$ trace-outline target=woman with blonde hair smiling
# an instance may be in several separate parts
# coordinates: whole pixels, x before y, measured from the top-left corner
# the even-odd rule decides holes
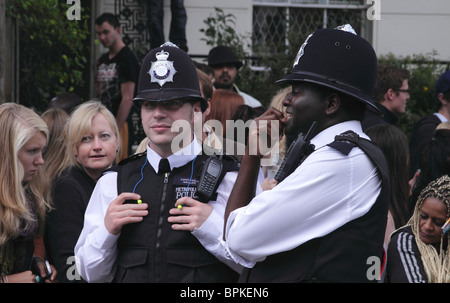
[[[41,153],[47,142],[48,132],[46,124],[33,110],[14,103],[5,103],[0,106],[0,139],[2,143],[0,149],[0,176],[0,271],[1,277],[0,282],[7,283],[28,283],[39,282],[40,278],[47,277],[43,262],[40,258],[33,256],[34,250],[34,238],[42,229],[46,213],[49,208],[50,185],[45,170],[41,167],[44,163]],[[51,282],[56,276],[56,270],[53,275],[46,281]],[[38,266],[37,272],[31,272],[30,268]]]
[[[445,175],[429,183],[427,187],[421,191],[417,201],[414,213],[407,225],[394,232],[389,243],[387,269],[388,281],[392,283],[398,282],[403,283],[450,283],[450,268],[449,233],[445,233],[445,227],[444,225],[450,216],[450,177]]]
[[[76,282],[81,280],[75,271],[73,255],[75,245],[83,227],[85,211],[97,180],[105,170],[112,166],[120,151],[120,137],[115,118],[109,110],[98,101],[88,101],[77,107],[70,117],[66,125],[65,131],[67,150],[71,164],[53,184],[53,189],[52,193],[54,206],[54,210],[49,214],[46,229],[46,249],[49,259],[53,261],[59,273],[58,278],[59,282]]]

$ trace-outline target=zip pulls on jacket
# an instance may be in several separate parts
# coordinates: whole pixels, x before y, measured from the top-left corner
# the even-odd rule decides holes
[[[155,282],[157,282],[158,283],[161,279],[160,265],[161,259],[161,244],[160,246],[161,240],[162,230],[164,218],[165,205],[167,193],[167,189],[169,181],[169,177],[170,173],[169,174],[168,172],[164,174],[163,185],[162,193],[160,203],[160,210],[157,230],[155,248]]]

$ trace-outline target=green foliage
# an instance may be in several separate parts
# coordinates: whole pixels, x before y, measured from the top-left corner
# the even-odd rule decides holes
[[[236,23],[236,17],[232,14],[225,14],[224,10],[220,8],[215,7],[216,17],[210,16],[203,21],[207,27],[199,30],[207,36],[201,40],[206,42],[207,45],[212,47],[220,45],[224,45],[228,46],[234,50],[236,54],[239,58],[243,59],[245,55],[244,46],[244,42],[248,39],[244,36],[237,34],[235,29]]]
[[[73,92],[84,85],[83,72],[87,64],[89,30],[88,22],[90,13],[83,7],[81,13],[81,20],[71,21],[67,19],[66,13],[70,6],[65,1],[51,0],[44,1],[28,0],[11,0],[7,2],[7,15],[14,18],[19,25],[20,35],[20,103],[26,106],[34,108],[38,111],[43,111],[47,106],[49,99],[62,92]]]

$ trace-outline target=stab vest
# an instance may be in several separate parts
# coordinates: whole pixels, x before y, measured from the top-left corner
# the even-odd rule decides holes
[[[361,138],[354,132],[347,132],[336,137],[334,142],[328,145],[348,155],[353,147],[359,146],[377,167],[381,181],[381,191],[376,201],[369,211],[361,217],[349,222],[331,233],[325,236],[311,240],[289,251],[284,252],[269,256],[263,261],[258,263],[251,269],[244,269],[239,280],[241,282],[372,282],[379,282],[375,279],[371,279],[373,273],[371,267],[372,263],[370,257],[378,257],[381,265],[384,255],[383,244],[387,219],[389,195],[389,179],[387,163],[381,150],[369,140]]]
[[[176,231],[171,228],[172,224],[168,222],[169,210],[175,207],[176,200],[185,196],[196,198],[195,192],[203,163],[209,157],[203,153],[194,160],[181,167],[175,168],[168,174],[163,173],[157,174],[151,165],[146,160],[146,152],[124,160],[112,170],[118,172],[117,182],[118,194],[125,192],[132,192],[136,185],[135,192],[141,195],[141,200],[148,205],[148,215],[139,223],[125,225],[122,229],[118,242],[118,253],[116,274],[114,280],[116,282],[180,282],[184,283],[203,282],[237,282],[238,274],[207,251],[197,239],[188,231]],[[224,156],[222,173],[219,179],[218,185],[227,172],[239,170],[239,163],[232,157]]]

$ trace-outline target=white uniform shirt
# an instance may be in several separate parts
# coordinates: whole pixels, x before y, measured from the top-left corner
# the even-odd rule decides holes
[[[362,131],[360,121],[348,121],[328,128],[314,137],[310,142],[315,145],[315,151],[290,175],[286,179],[271,190],[265,191],[256,197],[245,207],[237,209],[231,213],[227,222],[226,235],[226,243],[221,243],[228,248],[229,257],[244,266],[251,268],[257,262],[262,261],[268,256],[293,249],[314,238],[325,236],[350,221],[362,216],[367,213],[375,202],[381,190],[381,181],[376,168],[366,154],[358,147],[353,148],[348,156],[328,146],[336,136],[348,130],[353,130],[361,137],[368,138]]]
[[[111,282],[115,273],[115,263],[117,256],[117,242],[120,235],[113,235],[108,232],[104,224],[104,218],[110,202],[118,196],[117,189],[117,172],[109,172],[99,179],[93,192],[85,214],[84,226],[75,248],[76,265],[79,273],[87,282]],[[207,250],[236,270],[242,269],[235,262],[225,256],[226,252],[220,242],[223,237],[224,215],[227,200],[237,177],[237,172],[228,172],[217,189],[218,197],[216,201],[209,201],[214,210],[201,227],[192,232]],[[193,160],[202,150],[201,146],[195,139],[191,144],[168,158],[171,168],[183,166]],[[147,146],[147,159],[157,173],[161,157],[157,153]]]

